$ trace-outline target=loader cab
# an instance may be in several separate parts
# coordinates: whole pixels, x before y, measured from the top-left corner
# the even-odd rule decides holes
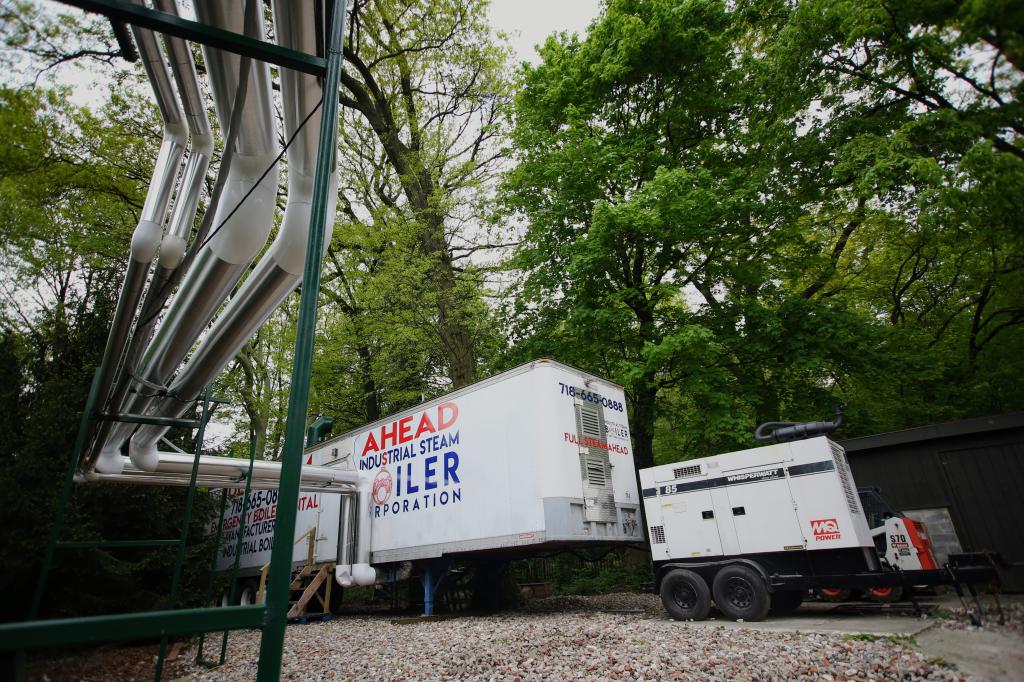
[[[889,503],[882,495],[879,487],[858,487],[858,493],[866,518],[869,529],[875,529],[884,525],[888,518],[901,515]]]
[[[876,532],[885,526],[886,520],[892,517],[901,516],[882,495],[879,487],[862,487],[857,490],[869,529],[871,529],[876,550],[880,556],[885,556],[886,548],[886,541],[885,534]]]

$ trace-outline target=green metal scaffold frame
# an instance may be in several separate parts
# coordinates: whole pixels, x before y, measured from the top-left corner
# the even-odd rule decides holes
[[[338,122],[338,105],[346,0],[328,0],[328,24],[325,59],[121,0],[61,0],[90,12],[100,13],[117,22],[125,22],[320,77],[324,93],[307,251],[304,267],[279,488],[278,508],[265,604],[176,610],[178,580],[187,536],[188,518],[183,520],[182,537],[177,540],[122,541],[118,543],[58,542],[66,503],[73,487],[74,473],[85,446],[97,399],[94,381],[82,418],[78,437],[59,503],[29,621],[0,625],[0,651],[16,653],[18,674],[23,676],[25,652],[34,648],[161,637],[161,649],[155,677],[160,680],[167,637],[251,628],[262,629],[257,680],[268,682],[279,679],[291,579],[292,541],[296,521],[321,268],[330,174],[335,162]],[[101,547],[178,545],[176,568],[167,609],[153,612],[60,619],[36,620],[55,549]],[[198,428],[196,463],[202,447],[202,437],[211,402],[208,390],[204,395],[201,419],[162,424]],[[190,515],[198,471],[194,463],[185,515]],[[142,423],[155,423],[141,416]]]

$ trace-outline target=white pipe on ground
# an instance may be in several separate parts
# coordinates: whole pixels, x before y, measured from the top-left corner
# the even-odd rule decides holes
[[[281,69],[281,87],[286,136],[294,139],[288,149],[288,195],[282,226],[274,242],[182,370],[169,389],[174,398],[164,400],[153,412],[159,416],[180,417],[207,383],[219,374],[269,316],[301,282],[309,231],[312,197],[321,117],[318,105],[322,93],[317,78],[288,69]],[[283,46],[311,53],[316,52],[316,19],[313,5],[303,0],[274,0],[276,35]],[[143,426],[132,437],[130,447],[131,458],[141,469],[153,464],[159,438],[167,431],[167,427]],[[331,175],[331,185],[325,223],[325,250],[330,241],[337,196],[337,169]]]
[[[252,59],[235,150],[221,199],[215,210],[214,230],[198,254],[141,362],[139,391],[129,397],[121,412],[155,414],[152,386],[166,384],[253,259],[264,246],[273,222],[278,178],[277,158],[279,151],[272,105],[269,70],[266,64]],[[239,84],[241,60],[239,56],[204,46],[204,57],[222,130],[230,125],[234,97]],[[264,33],[259,0],[248,0],[257,20],[245,22],[245,8],[240,0],[205,0],[195,5],[199,21],[234,32],[244,32],[263,41]],[[132,424],[119,423],[113,428],[102,448],[100,459],[105,463],[101,473],[117,473],[124,464],[119,450],[134,428]],[[154,448],[133,456],[133,462],[139,469],[152,470],[157,461]]]
[[[376,571],[370,564],[371,538],[371,481],[369,477],[354,470],[303,464],[300,476],[300,487],[304,490],[319,492],[339,492],[356,498],[342,505],[339,521],[342,531],[339,535],[339,548],[351,531],[351,526],[346,523],[345,508],[355,504],[356,534],[354,564],[335,566],[335,580],[344,587],[373,585],[376,580]],[[185,486],[189,483],[194,461],[194,455],[158,452],[155,470],[140,470],[129,462],[120,474],[90,473],[78,476],[77,480],[85,482],[111,482],[136,484]],[[246,459],[212,456],[199,456],[197,486],[235,488],[244,486],[250,462]],[[253,461],[251,489],[275,489],[280,486],[281,462]]]

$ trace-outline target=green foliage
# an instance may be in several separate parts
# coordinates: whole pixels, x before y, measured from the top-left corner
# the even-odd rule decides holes
[[[0,545],[5,564],[0,583],[8,597],[0,611],[1,620],[24,619],[39,575],[40,564],[93,373],[100,360],[120,282],[120,268],[143,189],[138,178],[147,177],[155,149],[152,135],[138,135],[146,121],[153,122],[153,112],[125,93],[117,93],[100,116],[68,104],[60,92],[0,89],[0,136],[11,142],[0,148],[0,265],[3,269],[4,300],[0,312],[0,371],[4,380],[0,399],[4,436],[0,441],[0,523],[5,529]],[[53,616],[149,609],[161,606],[168,593],[174,549],[152,550],[62,550],[57,553],[42,613]],[[184,502],[184,490],[111,486],[75,486],[61,538],[68,540],[177,538]],[[208,549],[204,547],[198,522],[193,526],[182,603],[195,603],[206,572]],[[195,519],[210,513],[205,496],[200,493]]]
[[[584,38],[556,35],[541,48],[542,64],[522,71],[513,141],[518,164],[506,179],[502,198],[507,213],[526,222],[524,239],[510,265],[519,280],[505,312],[512,335],[511,361],[546,353],[620,381],[627,389],[637,466],[750,447],[756,422],[824,418],[838,402],[849,405],[849,436],[1020,408],[1024,400],[1019,371],[1024,292],[1019,196],[1024,162],[1018,17],[1002,8],[905,3],[899,8],[824,0],[730,4],[708,0],[612,0]]]
[[[616,592],[640,591],[644,585],[653,581],[648,553],[632,549],[618,548],[598,557],[593,557],[578,553],[565,552],[549,557],[521,560],[512,564],[512,573],[519,584],[539,582],[550,584],[554,594],[575,595],[602,594]]]

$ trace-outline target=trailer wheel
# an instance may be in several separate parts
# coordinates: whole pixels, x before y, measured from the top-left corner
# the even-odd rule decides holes
[[[816,594],[820,600],[831,602],[843,602],[849,600],[852,594],[852,590],[844,588],[830,587],[816,589]]]
[[[732,564],[721,569],[714,578],[713,589],[715,602],[721,612],[731,620],[758,621],[763,620],[770,608],[770,596],[764,581],[752,568],[738,564]]]
[[[904,592],[902,586],[886,586],[884,587],[874,587],[866,589],[866,595],[870,601],[885,603],[896,602],[902,599]]]
[[[660,588],[660,595],[664,606],[670,617],[676,620],[702,620],[706,618],[710,610],[711,598],[707,583],[697,574],[691,571],[683,569],[674,569],[667,573],[662,580]]]
[[[788,612],[795,611],[802,604],[804,597],[804,592],[797,590],[781,590],[772,593],[770,601],[771,607],[771,611],[780,612]]]

